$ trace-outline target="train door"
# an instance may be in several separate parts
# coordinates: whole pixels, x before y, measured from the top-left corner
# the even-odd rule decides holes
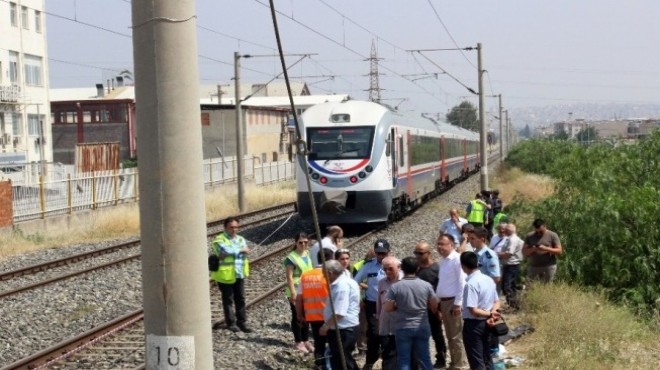
[[[469,167],[467,157],[468,150],[467,145],[467,140],[465,139],[462,140],[463,154],[463,165],[465,173],[468,173],[469,171]]]
[[[388,172],[391,176],[392,182],[392,187],[396,189],[397,183],[398,172],[397,159],[397,154],[395,138],[396,138],[396,132],[393,127],[388,135],[386,150],[386,156],[388,160]]]
[[[445,141],[444,136],[441,136],[439,140],[440,144],[440,151],[441,171],[441,182],[445,182],[447,178],[446,164],[445,157],[446,159],[445,148]]]

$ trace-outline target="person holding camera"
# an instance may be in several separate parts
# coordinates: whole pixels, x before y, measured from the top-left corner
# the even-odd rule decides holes
[[[536,219],[533,223],[534,231],[528,234],[525,240],[522,251],[523,255],[529,260],[528,269],[528,276],[530,280],[539,280],[543,282],[553,282],[557,268],[557,257],[563,253],[563,249],[559,238],[557,234],[546,227],[544,220],[540,219]]]

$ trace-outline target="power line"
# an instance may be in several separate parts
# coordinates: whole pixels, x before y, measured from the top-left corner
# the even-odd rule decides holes
[[[423,54],[422,54],[420,50],[410,50],[410,52],[416,52],[418,53],[428,61],[446,74],[455,81],[465,88],[470,92],[473,94],[477,95],[478,94],[475,90],[471,88],[454,76],[448,72],[443,68],[439,65]]]
[[[363,55],[355,50],[326,35],[302,22],[278,10],[273,10],[278,14],[294,22],[304,28],[336,45],[341,47],[359,56],[364,59],[367,59],[367,56]],[[379,63],[382,68],[406,80],[407,81],[412,83],[435,99],[440,101],[435,95],[415,82],[410,81],[394,70],[386,66],[381,63]],[[263,6],[270,9],[270,6],[260,0],[252,0]]]
[[[442,20],[439,14],[434,6],[431,1],[432,0],[427,0],[433,11],[436,17],[442,26],[445,30],[449,37],[452,41],[454,45],[458,48],[463,57],[467,60],[470,65],[476,69],[478,67],[474,65],[460,48],[450,32]]]

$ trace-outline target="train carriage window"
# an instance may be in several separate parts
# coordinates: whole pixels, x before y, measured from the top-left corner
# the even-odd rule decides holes
[[[372,149],[374,133],[374,127],[366,126],[360,127],[313,127],[307,129],[307,136],[308,148],[310,159],[315,160],[354,159],[368,159]]]
[[[411,165],[415,165],[429,163],[437,161],[440,156],[440,148],[436,138],[414,135],[413,134],[411,142],[412,158]]]

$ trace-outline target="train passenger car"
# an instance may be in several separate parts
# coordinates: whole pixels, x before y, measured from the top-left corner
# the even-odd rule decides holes
[[[398,219],[432,195],[479,168],[478,147],[479,134],[444,123],[438,123],[426,118],[402,115],[382,105],[370,102],[349,100],[341,102],[326,103],[313,106],[303,113],[301,133],[306,144],[307,156],[297,154],[297,190],[298,210],[302,217],[311,217],[309,194],[304,172],[303,161],[307,160],[311,184],[320,224],[377,223]]]

